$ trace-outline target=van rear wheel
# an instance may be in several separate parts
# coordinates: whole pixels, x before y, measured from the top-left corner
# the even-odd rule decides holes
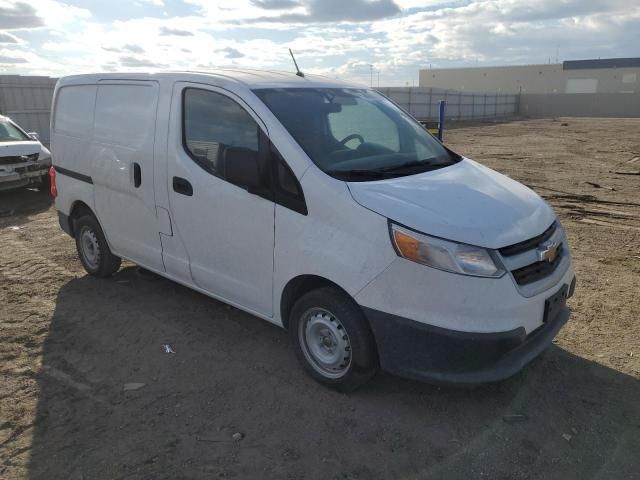
[[[121,258],[114,255],[110,250],[100,226],[93,215],[86,215],[79,218],[74,222],[74,226],[76,245],[79,257],[86,271],[90,274],[97,277],[107,277],[113,275],[119,268],[121,264]]]
[[[348,296],[335,287],[324,287],[310,292],[301,297],[292,308],[289,327],[291,338],[298,358],[309,375],[320,383],[339,391],[353,391],[374,376],[378,370],[378,358],[374,339],[366,319],[357,304]]]

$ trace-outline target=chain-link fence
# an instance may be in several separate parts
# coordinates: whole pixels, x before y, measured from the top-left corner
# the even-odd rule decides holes
[[[484,120],[509,117],[517,115],[519,102],[517,94],[486,94],[448,90],[426,87],[384,87],[376,89],[420,120],[425,121],[438,121],[439,102],[444,100],[446,104],[445,114],[447,121],[454,120]]]

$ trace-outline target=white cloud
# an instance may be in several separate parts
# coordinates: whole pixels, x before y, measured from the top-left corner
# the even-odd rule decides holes
[[[19,42],[18,38],[14,35],[8,32],[4,32],[0,31],[0,44],[3,43],[19,43]]]
[[[640,44],[640,5],[621,0],[360,0],[350,3],[346,0],[237,0],[232,3],[220,0],[184,0],[190,4],[180,16],[158,17],[164,4],[161,0],[136,0],[138,17],[116,20],[100,17],[98,12],[53,0],[0,0],[0,46],[10,49],[1,53],[5,61],[0,66],[0,70],[21,73],[62,74],[103,70],[167,68],[190,69],[232,65],[259,68],[292,69],[287,48],[292,47],[303,70],[369,83],[372,64],[384,84],[402,84],[416,78],[418,69],[426,67],[486,63],[543,63],[560,48],[561,58],[580,58],[636,55],[635,45]],[[128,0],[112,0],[117,11],[119,2]]]
[[[43,20],[39,17],[36,9],[27,3],[15,1],[17,2],[4,2],[0,4],[0,28],[5,29],[10,29],[33,28],[42,26],[44,24]]]
[[[165,5],[163,0],[135,0],[135,3],[152,5],[158,7],[164,7]]]

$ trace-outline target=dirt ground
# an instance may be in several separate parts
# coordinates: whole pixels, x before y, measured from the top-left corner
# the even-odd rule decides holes
[[[480,161],[532,187],[552,204],[568,232],[578,278],[577,294],[569,301],[573,316],[550,349],[518,375],[502,383],[470,389],[435,387],[382,374],[354,394],[339,394],[317,385],[299,369],[285,332],[258,319],[164,279],[140,275],[130,264],[108,281],[86,276],[76,256],[74,242],[58,228],[56,215],[45,195],[32,191],[0,193],[0,479],[180,479],[184,478],[289,479],[639,479],[640,471],[640,175],[640,120],[570,118],[466,126],[446,131],[446,141],[454,150]],[[168,342],[176,353],[168,354],[162,348]],[[231,437],[238,432],[244,437],[237,442]]]

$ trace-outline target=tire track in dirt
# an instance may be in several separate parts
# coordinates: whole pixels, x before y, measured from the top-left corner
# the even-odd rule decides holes
[[[0,326],[3,339],[0,350],[0,376],[5,384],[0,401],[1,418],[0,477],[9,478],[24,472],[29,461],[32,442],[33,420],[37,406],[38,392],[37,377],[42,367],[41,354],[42,345],[49,331],[49,322],[57,304],[48,292],[75,278],[77,274],[45,256],[51,249],[49,231],[35,240],[23,230],[7,228],[0,231],[0,243],[2,247],[0,262]],[[32,221],[29,230],[39,228],[39,233],[43,233],[41,227],[51,222],[46,216]]]
[[[50,280],[57,279],[61,282],[70,278],[75,278],[77,274],[58,264],[42,255],[36,250],[30,247],[28,243],[17,238],[10,233],[0,236],[0,241],[3,246],[3,254],[0,258],[0,275],[10,280],[19,281],[40,281],[45,279]]]

